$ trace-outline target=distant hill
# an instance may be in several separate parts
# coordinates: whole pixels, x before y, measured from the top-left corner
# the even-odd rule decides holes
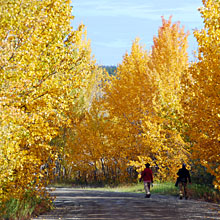
[[[115,66],[108,66],[102,65],[101,67],[106,70],[109,74],[110,75],[115,75],[117,70],[117,67]]]

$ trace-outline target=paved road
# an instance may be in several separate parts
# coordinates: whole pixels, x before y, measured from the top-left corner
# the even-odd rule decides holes
[[[56,219],[69,220],[75,219],[76,220],[146,220],[187,220],[185,219],[194,220],[216,220],[220,219],[220,205],[192,200],[179,200],[178,198],[170,196],[154,195],[149,199],[145,198],[143,194],[99,191],[65,188],[58,188],[52,194],[56,196],[55,204],[56,208],[50,212],[37,218],[33,218],[33,220],[52,220]]]

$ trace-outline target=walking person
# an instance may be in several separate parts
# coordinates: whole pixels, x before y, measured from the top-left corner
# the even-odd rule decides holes
[[[144,185],[144,187],[146,194],[145,198],[150,198],[151,195],[150,190],[150,185],[153,184],[153,177],[152,170],[150,168],[150,164],[148,163],[146,164],[145,165],[146,168],[142,171],[140,181],[139,179],[140,183],[143,179]]]
[[[179,198],[182,199],[184,195],[185,199],[188,199],[187,190],[187,184],[188,182],[191,183],[191,179],[190,174],[188,169],[186,169],[186,164],[184,163],[183,162],[182,166],[181,170],[180,168],[177,174],[178,176],[176,184],[177,187],[179,184]]]

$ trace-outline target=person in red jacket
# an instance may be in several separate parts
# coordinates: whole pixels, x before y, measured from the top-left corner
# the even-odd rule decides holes
[[[150,198],[151,195],[150,190],[150,185],[153,184],[153,177],[152,170],[150,168],[150,164],[148,163],[144,165],[147,167],[142,171],[140,181],[141,183],[142,179],[144,183],[144,187],[146,194],[145,198]]]

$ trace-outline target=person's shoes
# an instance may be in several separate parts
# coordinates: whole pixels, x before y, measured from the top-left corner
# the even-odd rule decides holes
[[[151,194],[147,194],[146,193],[145,198],[150,198]]]
[[[179,196],[179,198],[181,201],[183,197],[181,196]]]

